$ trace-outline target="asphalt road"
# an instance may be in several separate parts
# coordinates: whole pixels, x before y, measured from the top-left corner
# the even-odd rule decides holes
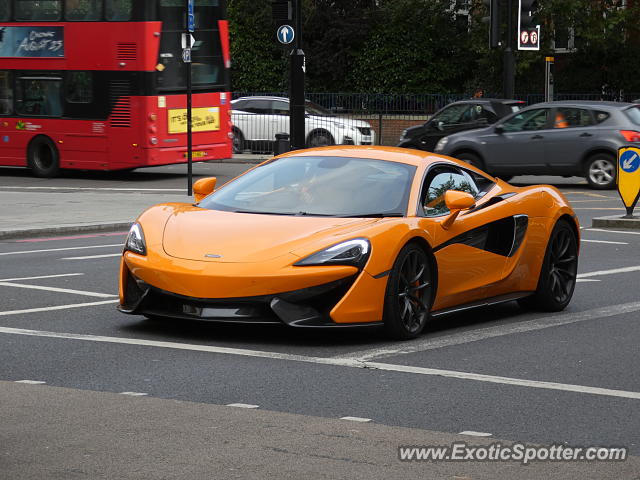
[[[634,478],[640,475],[638,457],[623,462],[550,464],[524,467],[511,463],[408,464],[397,461],[398,445],[441,445],[460,439],[473,443],[496,441],[582,446],[625,446],[634,457],[640,455],[640,376],[638,365],[640,303],[636,288],[640,279],[640,232],[591,230],[591,218],[621,211],[616,192],[591,191],[578,179],[516,177],[516,185],[542,181],[558,185],[572,202],[583,224],[579,279],[573,301],[566,311],[551,315],[523,311],[515,302],[437,319],[419,339],[409,342],[389,342],[378,329],[310,331],[273,327],[238,327],[174,321],[150,321],[116,312],[117,277],[123,232],[0,242],[0,414],[5,426],[0,431],[0,469],[13,478],[91,478],[117,478],[299,478],[307,473],[309,478]],[[134,188],[161,189],[178,200],[185,177],[173,167],[159,167],[126,175],[75,173],[72,178],[37,180],[18,170],[0,169],[0,184],[18,188]],[[200,164],[196,174],[230,178],[248,167],[238,164]],[[173,449],[168,458],[200,455],[196,463],[154,460],[167,449],[148,439],[166,431]],[[217,430],[209,445],[220,453],[206,460],[206,449],[195,440],[203,433],[203,417]],[[129,470],[105,457],[109,445],[132,465]],[[144,405],[153,413],[144,418],[134,412]],[[220,407],[230,404],[252,405],[256,408]],[[32,449],[17,448],[33,438]],[[281,462],[282,468],[267,468],[269,462]],[[233,443],[235,450],[224,450],[224,441]],[[57,414],[52,418],[42,414],[50,408]],[[7,384],[24,380],[43,384]],[[126,439],[132,449],[117,448]],[[129,441],[143,437],[148,444]],[[191,413],[183,419],[176,411]],[[363,421],[340,419],[353,416]]]

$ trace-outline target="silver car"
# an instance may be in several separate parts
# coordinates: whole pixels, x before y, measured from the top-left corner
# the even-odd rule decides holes
[[[593,189],[615,189],[617,166],[617,151],[621,146],[640,144],[640,105],[629,103],[586,101],[558,101],[532,105],[506,117],[497,124],[487,128],[454,134],[441,139],[435,147],[435,152],[459,158],[502,178],[518,175],[543,175],[584,176]]]

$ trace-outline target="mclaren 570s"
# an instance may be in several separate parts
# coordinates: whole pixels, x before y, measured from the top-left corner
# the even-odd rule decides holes
[[[178,319],[246,323],[277,323],[297,327],[350,327],[381,324],[393,338],[408,339],[419,335],[430,318],[463,309],[516,300],[524,307],[550,311],[563,310],[571,300],[576,282],[579,246],[578,219],[564,196],[552,186],[515,187],[462,161],[421,151],[395,148],[338,146],[295,151],[267,160],[215,190],[216,177],[200,179],[194,186],[195,203],[164,203],[145,210],[131,227],[122,256],[119,282],[120,312]]]

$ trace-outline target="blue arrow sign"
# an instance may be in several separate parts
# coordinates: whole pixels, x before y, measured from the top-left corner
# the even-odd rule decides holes
[[[624,171],[628,173],[633,173],[640,168],[640,157],[635,151],[628,150],[623,153],[619,158],[620,168]]]
[[[295,34],[294,30],[291,26],[287,25],[283,25],[277,29],[277,37],[279,42],[283,44],[290,44],[293,40],[295,38]]]

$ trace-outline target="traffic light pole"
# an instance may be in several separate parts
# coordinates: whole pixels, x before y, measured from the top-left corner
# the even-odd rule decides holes
[[[504,74],[503,83],[503,96],[507,99],[513,98],[515,91],[515,68],[514,45],[513,5],[514,0],[507,0],[507,24],[506,47],[504,51],[503,70]]]
[[[306,147],[305,133],[305,55],[302,49],[302,0],[294,0],[295,7],[295,30],[294,47],[290,55],[290,82],[289,86],[290,108],[290,133],[291,131],[290,144],[292,150],[302,149]]]

